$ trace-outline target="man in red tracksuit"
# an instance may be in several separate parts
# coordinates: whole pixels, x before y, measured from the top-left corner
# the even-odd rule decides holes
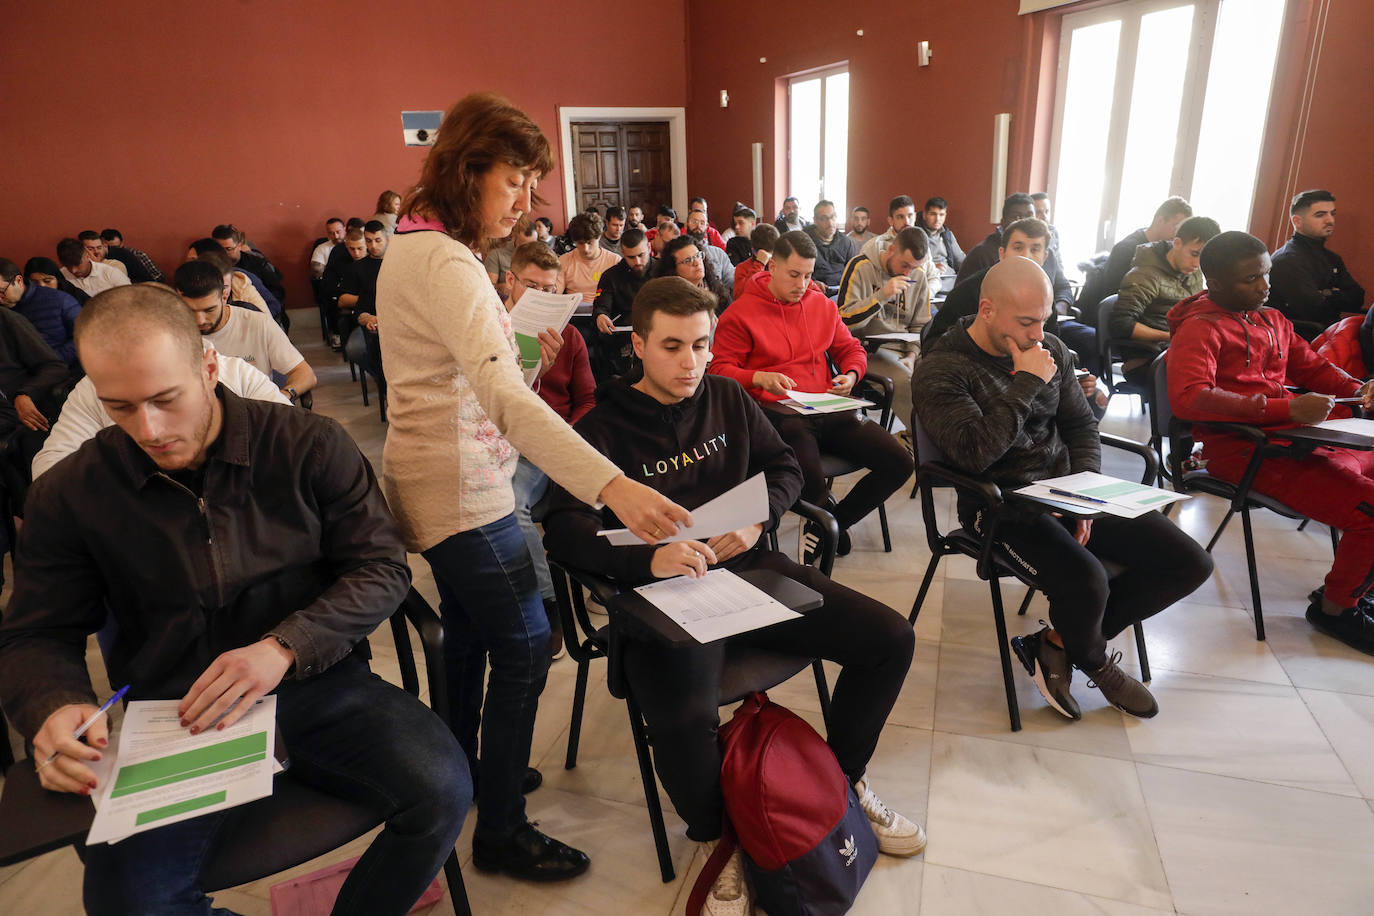
[[[1363,384],[1315,352],[1279,311],[1263,307],[1268,294],[1270,259],[1263,242],[1247,233],[1232,231],[1215,236],[1202,251],[1201,263],[1208,289],[1179,303],[1167,314],[1172,335],[1168,355],[1169,398],[1178,417],[1196,423],[1215,421],[1252,424],[1268,430],[1318,423],[1333,415],[1349,416],[1344,407],[1335,408],[1333,398],[1362,395],[1366,409],[1374,405],[1374,383]],[[1374,452],[1322,447],[1303,458],[1266,458],[1255,477],[1254,488],[1343,533],[1331,571],[1306,613],[1316,628],[1360,650],[1374,655],[1374,604]],[[1201,426],[1197,430],[1209,473],[1227,481],[1239,482],[1253,448],[1242,439]],[[1284,386],[1300,386],[1310,393],[1296,395]]]
[[[867,367],[866,353],[844,324],[835,305],[810,281],[818,251],[807,233],[796,231],[783,234],[775,244],[769,268],[750,277],[743,294],[722,315],[714,337],[711,373],[734,379],[766,407],[787,397],[790,390],[848,395]],[[804,480],[802,499],[825,506],[828,496],[819,453],[823,450],[866,467],[869,471],[832,510],[841,531],[838,553],[845,556],[851,544],[846,530],[875,509],[910,477],[915,465],[903,445],[878,424],[867,421],[858,410],[809,416],[769,409],[769,415],[801,464]],[[840,368],[833,376],[826,355]]]

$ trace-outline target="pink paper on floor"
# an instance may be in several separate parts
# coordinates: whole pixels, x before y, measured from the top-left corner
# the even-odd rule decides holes
[[[328,916],[340,890],[351,869],[360,857],[354,857],[308,874],[274,885],[269,889],[273,916]],[[432,906],[442,900],[443,892],[436,878],[430,885],[409,912],[415,912]]]

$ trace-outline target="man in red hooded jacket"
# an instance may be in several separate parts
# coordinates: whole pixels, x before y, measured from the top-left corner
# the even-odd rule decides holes
[[[848,395],[867,367],[866,353],[841,320],[836,305],[811,280],[817,252],[811,238],[802,231],[785,232],[775,243],[769,269],[751,276],[743,292],[721,316],[714,338],[709,372],[734,379],[764,406],[785,399],[791,390]],[[870,470],[832,510],[841,532],[838,554],[849,552],[848,528],[869,514],[909,478],[914,468],[912,457],[894,436],[856,411],[807,416],[768,411],[785,442],[793,449],[804,473],[802,499],[823,506],[828,492],[819,456],[822,450],[859,464]],[[832,375],[827,355],[840,370]]]
[[[1346,408],[1334,406],[1334,397],[1362,396],[1366,410],[1374,405],[1374,383],[1362,383],[1315,352],[1279,311],[1263,307],[1268,295],[1270,259],[1263,242],[1247,233],[1234,231],[1218,234],[1204,248],[1200,258],[1208,289],[1179,303],[1167,314],[1172,336],[1168,353],[1169,401],[1178,417],[1195,423],[1234,422],[1256,425],[1269,431],[1318,423],[1332,415],[1347,416]],[[1255,477],[1254,488],[1343,533],[1331,571],[1307,612],[1308,621],[1316,628],[1360,650],[1374,655],[1374,605],[1374,452],[1321,447],[1301,458],[1266,458]],[[1252,445],[1238,437],[1200,425],[1197,429],[1209,473],[1232,482],[1239,481],[1250,458]],[[1310,393],[1294,394],[1285,385],[1304,387]]]

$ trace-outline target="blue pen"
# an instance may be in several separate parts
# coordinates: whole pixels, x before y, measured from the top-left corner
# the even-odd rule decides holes
[[[1049,489],[1052,494],[1095,504],[1104,505],[1109,503],[1105,500],[1099,499],[1064,490],[1050,487]]]
[[[122,699],[129,689],[131,685],[125,685],[112,696],[93,714],[76,729],[73,734],[73,739],[78,740],[82,737],[101,715],[105,714],[115,703]],[[45,761],[44,765],[49,764],[59,756],[59,752],[55,752]]]

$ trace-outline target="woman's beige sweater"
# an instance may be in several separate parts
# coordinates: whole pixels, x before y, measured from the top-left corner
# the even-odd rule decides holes
[[[454,534],[491,524],[514,511],[511,475],[521,452],[576,497],[594,506],[603,488],[620,473],[616,466],[584,442],[523,380],[507,313],[481,264],[468,247],[437,230],[403,231],[391,240],[377,282],[378,327],[388,386],[388,430],[383,457],[382,488],[413,552],[424,551]]]

